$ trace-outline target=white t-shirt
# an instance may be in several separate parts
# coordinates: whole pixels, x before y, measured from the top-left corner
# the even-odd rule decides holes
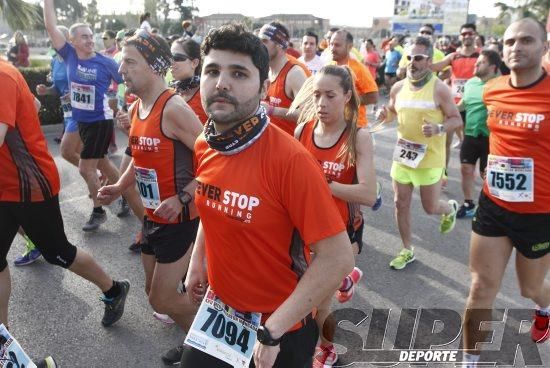
[[[306,65],[312,74],[316,74],[325,64],[321,58],[317,55],[313,56],[315,57],[309,61],[305,61],[304,56],[303,54],[298,60],[299,61]]]
[[[147,20],[145,20],[141,23],[140,28],[141,29],[145,30],[149,33],[151,33],[152,29],[151,25],[150,24]]]

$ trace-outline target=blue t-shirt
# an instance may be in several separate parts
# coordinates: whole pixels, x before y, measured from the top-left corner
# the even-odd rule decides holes
[[[60,96],[66,95],[69,91],[69,85],[67,73],[66,65],[63,60],[58,60],[60,59],[54,56],[51,62],[51,69],[52,79],[54,87],[58,90]]]
[[[113,113],[108,104],[108,99],[107,94],[112,80],[118,83],[124,82],[118,72],[118,65],[113,59],[97,53],[92,58],[84,60],[79,59],[73,46],[67,43],[57,52],[64,60],[67,67],[69,84],[71,93],[71,101],[73,117],[77,122],[90,123],[113,118]]]
[[[396,73],[397,70],[401,59],[401,53],[398,51],[394,49],[395,50],[388,50],[385,55],[386,57],[385,70],[383,71],[387,74],[392,73]]]

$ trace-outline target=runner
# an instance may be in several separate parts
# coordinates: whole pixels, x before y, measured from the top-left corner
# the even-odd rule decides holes
[[[368,123],[367,119],[366,106],[370,104],[376,104],[378,100],[378,88],[372,76],[364,64],[350,57],[350,52],[353,45],[353,36],[348,32],[344,30],[337,30],[332,35],[330,43],[330,48],[334,64],[342,66],[346,65],[350,67],[354,74],[355,88],[360,98],[360,105],[358,123],[358,127],[365,127]]]
[[[393,156],[391,172],[395,194],[395,216],[404,247],[395,259],[390,262],[390,267],[397,270],[403,269],[406,265],[414,260],[414,249],[412,243],[410,207],[414,188],[420,187],[421,202],[426,213],[432,215],[441,214],[440,232],[446,234],[454,228],[458,206],[457,202],[453,200],[446,202],[440,200],[441,182],[445,165],[445,138],[441,135],[460,126],[460,116],[449,89],[444,83],[434,76],[430,69],[433,48],[431,42],[426,37],[416,37],[412,42],[408,53],[409,63],[407,70],[407,78],[396,83],[392,89],[388,106],[381,109],[379,119],[384,122],[391,122],[397,116],[398,124],[398,139]]]
[[[399,64],[401,59],[403,55],[395,48],[403,42],[403,36],[393,36],[390,41],[388,45],[388,49],[385,54],[384,73],[384,78],[386,90],[386,94],[389,94],[393,85],[394,85],[397,80],[397,72],[399,68]]]
[[[521,295],[530,299],[537,304],[533,323],[531,327],[531,337],[535,342],[542,343],[550,338],[550,282],[546,277],[550,268],[550,174],[550,161],[548,155],[550,151],[550,76],[541,68],[541,58],[548,49],[545,28],[533,19],[525,18],[511,24],[504,33],[504,59],[511,70],[511,75],[496,78],[487,83],[482,97],[488,111],[489,153],[486,181],[479,200],[479,206],[473,219],[470,246],[470,267],[472,280],[464,318],[463,344],[465,349],[464,359],[469,367],[476,367],[481,353],[475,342],[484,341],[485,332],[479,330],[479,321],[491,320],[491,308],[498,292],[513,249],[517,248],[515,264]]]
[[[194,143],[202,127],[197,117],[180,96],[167,86],[164,80],[166,73],[172,64],[172,57],[169,46],[162,38],[143,31],[126,40],[122,50],[120,70],[129,93],[135,94],[140,99],[130,107],[129,115],[132,120],[129,139],[133,161],[117,183],[103,187],[99,191],[99,198],[103,204],[108,204],[121,195],[127,188],[138,185],[146,214],[143,222],[142,259],[145,275],[145,291],[155,312],[169,315],[184,331],[188,331],[196,308],[190,304],[186,296],[178,292],[178,287],[186,273],[190,255],[190,248],[194,240],[199,222],[196,209],[192,201],[196,183],[194,179],[193,150]]]
[[[313,79],[312,90],[306,89],[297,96],[291,108],[299,105],[304,113],[300,117],[295,136],[316,159],[320,162],[342,219],[346,225],[348,235],[355,255],[360,254],[363,246],[362,238],[364,223],[360,205],[373,206],[377,196],[376,176],[373,159],[373,143],[369,132],[365,129],[356,127],[359,107],[359,98],[354,88],[352,72],[349,68],[330,65],[323,68]],[[332,294],[319,305],[316,319],[321,335],[321,343],[316,355],[313,367],[331,367],[338,359],[333,343],[336,324],[334,318],[330,317]],[[335,294],[339,302],[344,303],[351,299],[363,273],[357,266],[344,280]]]
[[[302,52],[302,56],[297,60],[306,65],[311,74],[315,74],[325,65],[318,54],[317,56],[318,35],[310,31],[308,31],[303,37],[301,47]]]
[[[292,114],[288,114],[288,109],[308,76],[312,75],[307,68],[293,57],[284,52],[288,47],[289,38],[289,33],[286,27],[282,24],[278,22],[272,22],[265,25],[261,28],[259,36],[269,53],[269,75],[270,83],[264,105],[271,122],[292,136],[296,127],[297,113]]]
[[[197,116],[204,126],[208,118],[201,104],[200,84],[201,62],[200,45],[192,39],[179,38],[172,43],[171,50],[173,59],[172,70],[172,74],[174,81],[171,85],[181,95]]]
[[[458,104],[463,96],[465,82],[474,77],[474,68],[479,54],[474,41],[477,33],[475,24],[468,23],[462,25],[460,29],[460,40],[462,45],[457,52],[449,54],[441,61],[432,64],[432,70],[436,72],[444,71],[447,67],[451,66],[451,74],[450,81],[455,103]],[[447,133],[446,148],[446,166],[447,168],[451,153],[450,149],[452,144],[454,132],[452,131]],[[461,145],[463,138],[462,131],[463,127],[457,131]],[[466,124],[466,114],[462,111],[461,116],[463,124]]]
[[[482,92],[485,85],[488,81],[497,76],[501,61],[499,54],[493,51],[487,50],[483,50],[477,60],[474,71],[475,77],[467,81],[464,87],[464,92],[463,97],[459,105],[459,110],[466,111],[466,119],[464,140],[460,152],[462,183],[462,188],[465,200],[457,212],[457,218],[473,217],[475,212],[476,207],[474,201],[475,167],[478,160],[480,176],[484,179],[486,174],[484,174],[487,163],[487,157],[489,150],[489,132],[487,128],[487,109],[482,98]]]
[[[364,60],[364,64],[366,65],[370,72],[373,79],[376,80],[377,76],[377,71],[381,64],[381,59],[372,39],[368,39],[364,41],[365,47],[363,56]]]
[[[353,258],[349,240],[318,163],[299,143],[271,125],[260,104],[268,89],[269,55],[257,38],[240,25],[225,25],[210,32],[202,43],[203,65],[201,88],[203,104],[211,119],[196,144],[198,188],[195,201],[202,218],[185,285],[194,301],[200,302],[204,293],[196,289],[208,281],[211,287],[209,297],[227,305],[227,309],[258,325],[258,342],[254,346],[254,363],[256,367],[310,367],[318,335],[317,327],[312,317],[312,310],[336,290],[341,281],[353,268]],[[228,367],[232,366],[194,348],[185,349],[181,367]],[[241,348],[246,352],[251,352],[254,339]],[[308,267],[309,250],[315,252],[315,258]],[[187,339],[197,332],[193,329]],[[277,155],[271,152],[277,146]],[[224,344],[223,335],[218,342]],[[218,320],[226,314],[219,313]],[[204,316],[198,314],[196,321]]]
[[[59,175],[54,161],[48,151],[46,142],[40,126],[34,97],[21,73],[3,59],[0,63],[0,83],[3,87],[0,91],[0,159],[3,171],[0,177],[0,223],[2,227],[0,235],[0,323],[8,326],[8,304],[11,287],[10,275],[6,257],[18,229],[22,227],[48,262],[68,269],[98,286],[104,293],[105,310],[102,323],[106,328],[121,319],[130,285],[128,281],[113,281],[87,252],[77,248],[67,240],[63,225],[58,196],[60,185]]]
[[[53,46],[66,63],[71,94],[71,102],[73,117],[78,123],[79,133],[83,143],[83,147],[80,155],[79,170],[87,185],[92,198],[94,208],[88,222],[83,226],[82,231],[90,231],[95,230],[106,221],[106,213],[97,199],[97,191],[100,186],[100,181],[97,173],[98,169],[107,176],[108,180],[113,183],[117,181],[119,176],[118,170],[106,156],[113,130],[113,113],[108,104],[106,95],[112,79],[121,84],[122,80],[117,71],[118,67],[115,61],[94,51],[93,33],[88,25],[80,23],[74,24],[70,29],[71,43],[68,43],[63,34],[56,26],[56,17],[53,0],[44,0],[44,20],[46,28]]]

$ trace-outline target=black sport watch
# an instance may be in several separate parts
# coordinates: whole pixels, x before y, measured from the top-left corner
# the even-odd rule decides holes
[[[276,346],[280,344],[281,338],[277,339],[273,338],[270,332],[265,326],[262,325],[258,327],[257,332],[257,338],[260,343],[264,345],[271,346]]]
[[[191,194],[184,190],[180,190],[179,192],[178,190],[178,198],[180,202],[184,207],[189,205],[189,203],[193,200],[193,196],[192,198]]]

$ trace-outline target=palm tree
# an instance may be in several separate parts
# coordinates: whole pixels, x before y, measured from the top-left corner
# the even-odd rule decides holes
[[[498,17],[501,20],[510,22],[521,18],[528,17],[534,18],[544,24],[546,23],[550,6],[550,0],[515,0],[513,6],[502,2],[494,3],[495,7],[499,7],[502,11]]]
[[[41,7],[19,0],[0,0],[0,12],[3,18],[12,29],[31,29],[36,23],[40,21],[41,15]]]

